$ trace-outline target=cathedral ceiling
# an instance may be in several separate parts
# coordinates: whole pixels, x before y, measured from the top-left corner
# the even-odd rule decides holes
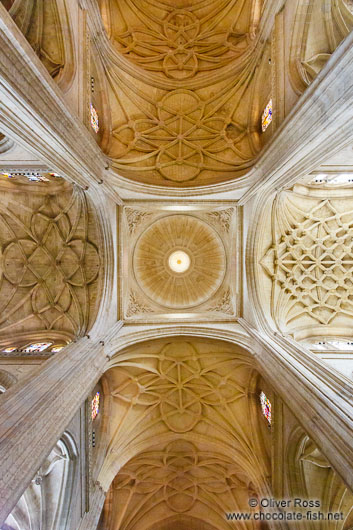
[[[269,430],[266,419],[261,416],[257,387],[259,379],[247,353],[239,348],[215,341],[189,340],[178,338],[171,341],[155,341],[130,348],[111,361],[111,367],[106,374],[111,396],[109,420],[110,443],[104,465],[99,478],[100,482],[109,485],[116,474],[111,490],[110,510],[106,514],[106,521],[120,521],[120,529],[149,528],[173,515],[185,514],[203,521],[207,512],[207,523],[219,529],[229,528],[223,513],[247,507],[249,495],[255,495],[264,485],[264,478],[268,473]]]
[[[148,204],[144,202],[137,202],[126,205],[121,212],[120,232],[122,253],[121,268],[122,313],[124,320],[131,321],[152,320],[177,318],[192,319],[234,319],[238,313],[239,302],[241,266],[239,250],[239,239],[241,220],[235,203],[223,204],[189,205],[185,208],[166,204]]]
[[[307,184],[297,184],[293,190],[280,192],[267,212],[267,226],[262,233],[262,242],[259,246],[259,263],[258,288],[265,310],[271,317],[280,331],[293,334],[298,340],[313,336],[350,336],[353,316],[352,251],[352,235],[353,215],[352,188],[341,184],[314,182]]]
[[[80,188],[71,186],[62,179],[48,176],[44,182],[29,181],[26,172],[8,177],[1,175],[0,232],[1,265],[0,270],[0,341],[2,345],[21,347],[29,342],[53,340],[65,343],[85,334],[94,322],[100,295],[100,280],[102,272],[101,238],[92,207]]]
[[[222,181],[242,175],[250,168],[261,146],[260,118],[270,92],[268,74],[260,59],[264,51],[263,24],[261,18],[262,2],[258,0],[247,1],[235,0],[159,2],[155,0],[101,1],[101,10],[110,45],[101,38],[96,44],[104,65],[110,101],[111,138],[106,150],[112,161],[112,166],[120,175],[151,184],[170,186],[190,186]],[[260,82],[261,96],[257,96]]]

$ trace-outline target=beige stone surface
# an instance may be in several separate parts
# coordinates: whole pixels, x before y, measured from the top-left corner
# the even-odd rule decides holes
[[[19,530],[202,530],[289,528],[285,523],[227,522],[225,512],[249,511],[248,498],[319,498],[323,511],[342,511],[345,517],[321,530],[349,530],[352,526],[353,397],[352,354],[339,346],[352,340],[353,134],[353,13],[351,0],[213,0],[49,0],[3,0],[0,5],[0,522]],[[64,432],[70,431],[75,414],[80,414],[78,454],[80,478],[72,490],[59,469],[69,462],[57,449]],[[262,133],[261,114],[271,98],[273,120]],[[261,411],[260,392],[271,401],[272,426]],[[44,352],[21,352],[31,342],[53,342]],[[91,417],[91,401],[96,392],[100,392],[100,410],[96,419]],[[74,517],[63,501],[69,496],[79,504]],[[48,180],[27,181],[26,172],[47,176]],[[307,520],[293,529],[313,530],[314,524]],[[318,341],[330,342],[330,349],[315,350]],[[95,130],[91,125],[91,107],[97,112]],[[65,346],[61,352],[50,352],[52,345]]]

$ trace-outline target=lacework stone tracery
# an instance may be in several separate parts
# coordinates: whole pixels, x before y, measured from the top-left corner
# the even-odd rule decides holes
[[[162,450],[154,450],[137,456],[123,468],[114,481],[113,488],[121,497],[130,490],[134,497],[128,506],[127,513],[131,516],[136,509],[136,504],[140,506],[140,513],[136,513],[136,517],[140,517],[145,511],[152,509],[152,502],[155,510],[160,504],[165,503],[168,509],[176,513],[183,513],[193,509],[198,502],[208,505],[208,510],[212,510],[211,505],[215,506],[237,502],[233,498],[243,491],[244,495],[248,495],[248,491],[253,488],[249,479],[239,465],[235,464],[232,459],[224,455],[200,450],[193,443],[180,439],[170,443]],[[142,507],[138,501],[144,497]]]
[[[255,72],[259,56],[255,52],[261,7],[259,0],[201,1],[195,3],[150,1],[141,4],[135,0],[103,0],[101,8],[105,25],[115,51],[111,58],[104,57],[111,108],[111,139],[107,154],[112,158],[112,168],[121,175],[151,184],[171,186],[190,186],[228,179],[241,175],[250,167],[261,146],[259,109],[255,109],[252,92],[259,76],[266,76],[263,65]],[[267,79],[262,86],[267,93]]]
[[[41,196],[31,195],[30,201],[26,200],[27,194],[4,194],[5,199],[0,206],[0,239],[2,262],[2,268],[0,280],[0,297],[2,301],[0,309],[0,334],[6,337],[22,332],[24,325],[27,332],[50,330],[64,332],[68,338],[82,334],[86,331],[93,316],[90,305],[96,293],[100,262],[95,230],[89,228],[89,220],[90,216],[87,203],[83,194],[76,189],[56,195]],[[11,207],[14,201],[18,204],[22,199],[25,203],[16,216]]]
[[[144,4],[135,0],[119,2],[117,13],[119,22],[114,22],[117,26],[114,31],[114,45],[134,63],[149,71],[177,80],[186,80],[194,77],[200,73],[220,69],[245,52],[249,44],[249,33],[244,25],[245,14],[247,9],[243,2],[236,0],[227,3],[227,10],[223,0],[215,0],[211,3],[203,1],[186,6],[181,2],[164,3],[151,0]],[[224,11],[231,12],[228,22],[224,23]]]
[[[172,345],[164,347],[160,355],[156,369],[151,371],[142,371],[134,376],[127,376],[119,387],[115,388],[112,394],[116,399],[125,401],[143,407],[158,406],[161,418],[172,432],[183,433],[192,430],[202,417],[205,407],[220,407],[229,405],[239,399],[243,391],[232,379],[231,375],[219,374],[215,369],[203,367],[197,351],[191,344],[185,342],[184,351],[177,351]]]
[[[306,316],[314,320],[317,324],[328,325],[340,316],[353,317],[353,244],[352,240],[353,216],[353,207],[342,199],[306,199],[293,193],[284,192],[278,197],[273,210],[274,242],[261,262],[273,281],[272,309],[274,318],[282,328],[295,324]]]

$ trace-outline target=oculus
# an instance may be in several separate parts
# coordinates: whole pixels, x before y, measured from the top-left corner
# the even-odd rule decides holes
[[[191,261],[189,256],[186,252],[179,250],[171,253],[168,260],[168,264],[170,268],[173,272],[179,273],[183,273],[187,271],[190,267],[190,265]]]

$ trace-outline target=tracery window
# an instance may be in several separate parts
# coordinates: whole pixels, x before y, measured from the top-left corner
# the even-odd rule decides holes
[[[28,353],[31,352],[41,352],[46,349],[54,343],[51,342],[45,342],[41,343],[34,343],[27,346],[23,351]]]
[[[260,401],[263,415],[264,415],[267,420],[269,425],[271,425],[272,419],[272,414],[271,412],[272,408],[271,403],[263,391],[260,394]]]
[[[272,121],[272,109],[273,111],[272,103],[272,99],[270,99],[263,112],[262,117],[262,132],[265,132],[268,127]]]
[[[48,182],[54,181],[54,180],[63,178],[62,176],[56,173],[40,172],[36,172],[30,171],[22,172],[8,170],[4,172],[0,172],[0,176],[3,178],[15,180],[22,182]]]
[[[91,126],[95,132],[96,133],[100,132],[99,131],[99,121],[98,114],[95,108],[91,102],[90,107],[90,120]]]
[[[0,352],[4,354],[10,354],[14,352],[22,352],[26,353],[45,352],[47,351],[51,353],[58,353],[67,345],[62,343],[54,343],[50,341],[42,342],[34,343],[27,345],[20,345],[3,348]]]
[[[92,422],[98,416],[99,412],[100,396],[100,392],[97,392],[94,397],[92,401],[91,408]]]

